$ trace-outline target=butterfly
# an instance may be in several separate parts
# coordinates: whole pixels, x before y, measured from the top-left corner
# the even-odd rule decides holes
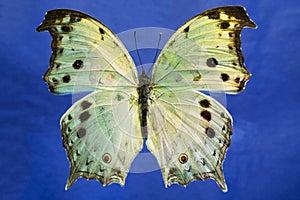
[[[216,100],[200,91],[219,91],[231,94],[236,94],[242,91],[251,75],[245,67],[241,48],[240,32],[245,27],[255,28],[256,24],[251,20],[243,7],[235,6],[225,6],[208,10],[190,19],[175,32],[163,48],[153,66],[152,73],[149,77],[144,70],[139,76],[133,60],[123,44],[113,32],[103,24],[94,18],[78,11],[65,9],[52,10],[47,12],[43,21],[36,31],[49,31],[52,37],[52,54],[49,67],[43,78],[48,85],[51,92],[55,94],[67,94],[90,91],[90,93],[72,105],[62,117],[60,121],[63,144],[70,162],[70,173],[66,187],[67,190],[79,177],[99,180],[104,186],[113,183],[124,184],[132,162],[143,147],[144,139],[148,149],[156,158],[160,167],[166,187],[174,183],[185,186],[195,180],[214,179],[223,191],[227,191],[222,166],[226,152],[231,143],[232,127],[232,118],[228,111]]]

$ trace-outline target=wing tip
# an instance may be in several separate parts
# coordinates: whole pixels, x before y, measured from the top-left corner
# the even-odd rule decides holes
[[[257,26],[254,21],[251,20],[245,7],[241,6],[236,6],[232,5],[234,6],[226,6],[216,7],[208,10],[201,14],[199,15],[210,15],[211,13],[222,12],[226,13],[227,15],[232,16],[239,20],[243,22],[242,24],[244,27],[257,28]]]

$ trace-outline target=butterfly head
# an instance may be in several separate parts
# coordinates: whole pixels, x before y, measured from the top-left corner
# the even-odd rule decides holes
[[[144,70],[142,70],[142,72],[140,76],[139,77],[139,86],[148,85],[150,84],[150,78],[149,78]]]

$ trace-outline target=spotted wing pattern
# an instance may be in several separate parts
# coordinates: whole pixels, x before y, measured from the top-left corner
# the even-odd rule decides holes
[[[154,154],[158,161],[161,169],[166,187],[173,183],[177,183],[185,186],[194,180],[203,180],[209,178],[214,178],[223,191],[227,190],[222,169],[222,163],[225,157],[226,151],[230,144],[230,137],[232,133],[232,120],[230,115],[222,105],[212,98],[200,92],[191,90],[183,91],[161,90],[159,95],[153,98],[152,104],[149,110],[149,135],[146,143],[149,150]]]
[[[138,83],[136,67],[131,57],[121,41],[117,37],[114,33],[103,24],[90,16],[77,11],[62,9],[48,11],[43,22],[36,30],[41,31],[48,30],[53,38],[52,43],[52,55],[50,61],[50,66],[48,70],[44,75],[44,79],[47,83],[51,92],[58,94],[64,94],[76,92],[89,91],[104,87],[114,88],[119,87],[135,87]]]
[[[153,90],[149,112],[149,136],[147,142],[148,149],[155,155],[161,168],[166,186],[176,183],[185,186],[194,180],[203,180],[209,178],[213,178],[224,192],[227,188],[222,170],[222,166],[226,151],[230,144],[230,137],[232,133],[232,120],[230,115],[223,106],[213,99],[196,90],[220,91],[233,94],[240,92],[244,89],[246,83],[251,76],[245,67],[241,48],[240,34],[243,27],[257,27],[251,20],[243,7],[231,6],[212,9],[196,16],[187,22],[175,32],[161,52],[153,68],[151,82]]]
[[[256,27],[255,23],[251,21],[243,7],[235,6],[227,6],[225,7],[220,7],[209,10],[192,18],[177,30],[167,43],[160,54],[153,68],[151,80],[157,87],[171,87],[174,89],[178,89],[194,88],[198,90],[220,91],[234,94],[242,91],[246,83],[250,77],[250,74],[244,66],[244,59],[240,48],[241,44],[240,36],[241,30],[245,27]]]
[[[136,125],[139,123],[138,114],[138,105],[134,98],[137,94],[133,92],[102,90],[101,89],[86,96],[77,102],[65,113],[61,119],[61,131],[63,139],[63,146],[66,148],[68,157],[71,165],[70,174],[66,188],[67,189],[76,181],[78,177],[83,177],[89,179],[98,179],[103,185],[107,185],[116,182],[123,185],[131,164],[133,160],[142,148],[143,144],[140,127]]]
[[[223,191],[227,190],[222,168],[226,152],[231,142],[230,137],[232,133],[232,118],[225,108],[214,99],[198,91],[203,90],[222,91],[228,93],[235,94],[243,90],[250,74],[245,67],[241,49],[240,32],[245,27],[256,27],[247,14],[244,8],[236,6],[226,6],[212,9],[196,16],[187,22],[175,32],[161,52],[154,66],[150,80],[150,85],[141,87],[135,66],[129,54],[120,40],[104,24],[89,16],[77,11],[62,9],[49,11],[37,31],[48,30],[53,38],[50,66],[44,77],[50,91],[56,94],[64,94],[85,91],[95,91],[74,104],[64,115],[61,120],[61,130],[64,146],[71,164],[70,174],[66,188],[68,188],[80,177],[99,180],[104,186],[116,182],[123,186],[131,163],[142,147],[143,141],[140,124],[148,124],[147,139],[146,143],[148,148],[156,157],[160,166],[166,186],[176,183],[185,186],[194,180],[214,179]],[[146,100],[138,94],[145,94],[150,108],[144,109],[140,104]],[[140,114],[147,111],[148,123],[141,122]],[[137,87],[147,89],[138,93]]]
[[[56,94],[66,94],[76,92],[95,91],[74,104],[64,115],[61,119],[61,131],[64,146],[71,164],[69,177],[66,189],[70,187],[80,176],[89,179],[98,179],[104,186],[116,182],[123,185],[132,161],[141,149],[143,141],[140,128],[136,128],[139,123],[138,114],[137,94],[136,87],[138,83],[137,71],[132,59],[122,43],[107,27],[92,17],[77,11],[62,9],[47,11],[44,21],[36,30],[41,31],[48,30],[53,38],[52,45],[52,55],[50,61],[50,66],[44,77],[50,91]]]

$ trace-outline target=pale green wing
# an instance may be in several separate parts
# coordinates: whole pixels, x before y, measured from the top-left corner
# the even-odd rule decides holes
[[[74,104],[61,118],[61,131],[63,138],[63,146],[66,148],[68,157],[71,165],[70,174],[66,188],[67,189],[76,181],[78,177],[83,177],[89,179],[98,179],[103,185],[107,185],[116,182],[123,185],[131,164],[135,157],[142,148],[143,142],[139,125],[138,112],[138,105],[136,100],[137,92],[113,91],[103,90],[101,89],[90,94]]]
[[[142,147],[143,140],[139,126],[137,98],[137,93],[136,89],[138,82],[136,69],[131,57],[119,39],[104,25],[95,19],[85,14],[72,10],[60,9],[47,12],[44,20],[36,31],[48,30],[52,36],[52,55],[50,61],[50,66],[43,79],[48,83],[50,92],[64,94],[83,91],[96,90],[73,105],[64,115],[61,120],[61,131],[63,138],[63,144],[66,149],[71,166],[69,179],[66,188],[68,188],[80,177],[99,180],[104,186],[114,182],[124,185],[126,176],[130,167],[131,163]]]
[[[50,61],[50,66],[43,79],[48,83],[50,92],[61,94],[84,91],[88,91],[104,87],[108,88],[125,87],[136,87],[138,82],[137,75],[137,71],[133,60],[124,46],[114,33],[103,24],[90,16],[77,11],[64,9],[48,11],[43,22],[36,30],[41,31],[48,30],[53,38],[52,45],[52,55]]]
[[[153,68],[151,80],[155,87],[171,87],[174,89],[184,89],[193,87],[198,90],[223,91],[227,93],[237,93],[243,90],[246,83],[250,77],[250,74],[244,66],[244,59],[241,50],[241,45],[240,34],[243,27],[256,27],[255,23],[251,21],[243,7],[233,6],[229,6],[211,9],[194,17],[179,28],[166,44],[159,56]]]
[[[212,98],[197,91],[191,90],[170,91],[165,88],[155,92],[152,97],[152,103],[149,109],[149,135],[146,143],[148,148],[157,159],[161,169],[166,187],[173,183],[177,183],[181,185],[185,186],[194,180],[203,180],[209,178],[213,178],[224,192],[227,189],[222,170],[222,164],[225,157],[226,151],[230,144],[230,137],[232,133],[232,120],[230,115],[222,105]]]

